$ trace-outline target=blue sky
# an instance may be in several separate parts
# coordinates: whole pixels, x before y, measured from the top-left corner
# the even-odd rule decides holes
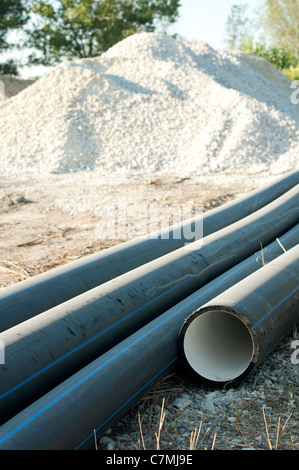
[[[259,6],[262,0],[181,0],[180,18],[173,29],[182,36],[188,39],[194,39],[201,40],[208,43],[212,48],[221,49],[225,47],[224,39],[225,37],[225,23],[233,5],[238,4],[248,3],[249,6],[247,14],[250,17],[254,15],[254,12]]]

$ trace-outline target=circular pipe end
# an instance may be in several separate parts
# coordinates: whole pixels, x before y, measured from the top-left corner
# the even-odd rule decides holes
[[[254,364],[253,362],[256,355],[256,342],[251,328],[247,319],[243,317],[240,313],[226,306],[207,306],[195,312],[187,318],[180,332],[179,346],[179,354],[180,360],[189,373],[201,381],[220,386],[229,383],[237,383],[246,375],[250,372]]]

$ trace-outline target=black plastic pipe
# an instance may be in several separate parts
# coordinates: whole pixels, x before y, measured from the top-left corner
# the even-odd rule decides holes
[[[2,423],[43,394],[128,336],[199,288],[249,256],[260,248],[260,243],[264,246],[299,222],[299,185],[276,200],[253,214],[218,232],[140,267],[34,317],[0,334],[0,340],[5,346],[5,364],[0,367],[0,412]]]
[[[85,257],[0,290],[0,331],[7,329],[59,304],[64,302],[111,279],[179,248],[190,242],[202,220],[202,215],[173,226],[143,238],[134,239],[92,255]],[[203,214],[203,236],[207,236],[254,212],[280,196],[299,183],[299,171],[296,170],[261,189],[256,190],[236,200]]]
[[[94,429],[98,438],[130,409],[151,389],[178,365],[178,344],[182,325],[191,313],[250,274],[262,268],[264,262],[269,263],[283,252],[280,244],[275,240],[271,245],[264,247],[262,252],[253,255],[217,278],[127,338],[38,400],[0,427],[0,450],[57,450],[88,449],[94,442]],[[289,250],[299,242],[299,224],[287,233],[281,236],[279,240],[285,250]]]
[[[182,327],[178,349],[180,359],[191,375],[195,378],[210,385],[222,386],[227,383],[233,385],[238,383],[263,362],[274,348],[299,320],[299,244],[267,265],[257,272],[252,274],[221,294],[189,316]]]

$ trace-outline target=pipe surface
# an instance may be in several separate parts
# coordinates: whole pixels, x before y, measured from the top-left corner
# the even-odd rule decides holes
[[[271,245],[264,247],[263,252],[255,254],[223,274],[127,338],[48,393],[0,427],[0,450],[55,450],[88,449],[93,444],[95,428],[98,438],[130,409],[158,382],[174,370],[178,362],[178,345],[181,327],[186,318],[193,312],[209,301],[247,276],[262,268],[262,259],[269,263],[283,252],[278,242],[274,241]],[[298,243],[299,235],[299,224],[278,239],[287,251]]]
[[[0,409],[1,423],[6,420],[43,394],[128,336],[211,280],[246,258],[259,249],[261,244],[266,245],[295,225],[299,219],[299,185],[276,200],[253,214],[218,232],[140,267],[34,317],[1,333],[0,340],[5,346],[5,364],[0,366]]]
[[[232,385],[238,383],[263,362],[274,348],[299,320],[299,244],[289,251],[283,254],[257,272],[252,274],[221,294],[189,316],[182,327],[178,349],[181,362],[193,377],[210,385],[222,386],[228,383]]]
[[[111,279],[179,248],[190,241],[190,234],[193,235],[202,221],[202,214],[196,218],[185,221],[143,238],[134,239],[92,255],[80,259],[0,290],[0,331],[7,329],[59,304],[64,302]],[[231,224],[263,207],[299,183],[299,171],[296,170],[261,189],[256,190],[229,203],[203,214],[203,237],[207,236]]]

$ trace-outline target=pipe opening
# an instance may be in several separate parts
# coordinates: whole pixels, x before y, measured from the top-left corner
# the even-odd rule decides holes
[[[250,365],[254,349],[252,337],[249,330],[243,322],[236,316],[223,310],[209,310],[195,317],[188,326],[185,332],[183,343],[183,348],[185,357],[192,369],[202,377],[209,380],[217,382],[228,381],[235,379],[241,375]]]

